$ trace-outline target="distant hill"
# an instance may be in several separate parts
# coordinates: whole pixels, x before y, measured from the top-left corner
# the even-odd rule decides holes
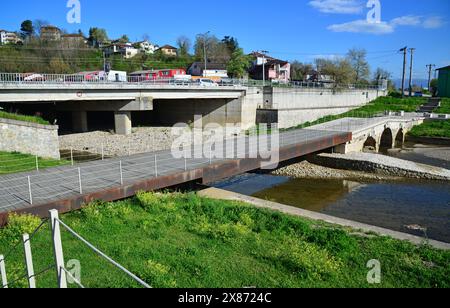
[[[428,80],[426,79],[414,79],[413,81],[413,85],[417,85],[423,87],[423,88],[427,88],[428,86]],[[396,88],[400,88],[402,80],[400,79],[393,79],[393,82]],[[409,84],[409,79],[406,79],[405,84],[405,88],[408,88]]]

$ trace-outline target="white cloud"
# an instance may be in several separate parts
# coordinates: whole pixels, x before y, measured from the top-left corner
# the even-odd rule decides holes
[[[308,58],[315,59],[323,59],[334,60],[342,58],[343,57],[339,55],[329,54],[315,54],[317,55],[312,55],[308,56]]]
[[[434,29],[442,27],[445,23],[442,17],[437,16],[433,16],[433,17],[426,18],[423,23],[423,27],[427,29]]]
[[[407,15],[409,16],[404,16],[392,19],[390,23],[394,26],[417,26],[421,24],[421,17],[419,16]]]
[[[437,16],[425,18],[421,16],[408,15],[395,18],[388,22],[375,23],[371,23],[366,20],[358,20],[341,24],[336,24],[328,26],[328,30],[335,32],[364,33],[379,35],[394,33],[397,27],[421,27],[427,29],[434,29],[442,27],[445,23],[442,18]]]
[[[379,35],[393,33],[395,28],[395,27],[390,24],[385,22],[377,23],[370,23],[365,20],[358,20],[350,22],[341,24],[335,24],[328,27],[328,30],[335,32],[339,32],[362,33],[366,33]]]
[[[360,14],[363,10],[363,6],[361,0],[314,0],[309,2],[309,5],[323,13],[342,14]]]

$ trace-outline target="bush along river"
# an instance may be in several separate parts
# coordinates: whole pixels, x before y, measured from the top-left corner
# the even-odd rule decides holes
[[[450,243],[450,186],[448,182],[413,180],[381,180],[367,179],[295,178],[265,174],[256,174],[250,173],[212,184],[215,187],[247,195],[333,216],[356,221],[436,240]]]

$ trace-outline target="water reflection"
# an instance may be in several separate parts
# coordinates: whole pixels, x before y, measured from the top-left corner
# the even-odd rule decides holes
[[[264,175],[246,175],[243,181],[236,179],[219,183],[215,187],[249,195],[272,201],[334,216],[421,236],[425,235],[432,239],[443,241],[450,243],[450,187],[447,183],[423,181],[381,182],[336,180],[306,179],[292,179],[280,178],[281,183],[275,184],[279,177]],[[266,186],[258,191],[257,189]]]

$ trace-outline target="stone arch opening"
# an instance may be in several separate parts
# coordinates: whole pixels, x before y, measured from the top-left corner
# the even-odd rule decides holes
[[[380,140],[380,151],[386,151],[393,148],[393,134],[391,129],[390,128],[386,128],[383,133]]]
[[[363,152],[376,152],[377,150],[377,144],[376,140],[372,137],[369,136],[365,142],[363,148]]]
[[[398,147],[402,147],[404,142],[405,134],[403,129],[400,129],[397,134],[395,140],[395,146]]]

